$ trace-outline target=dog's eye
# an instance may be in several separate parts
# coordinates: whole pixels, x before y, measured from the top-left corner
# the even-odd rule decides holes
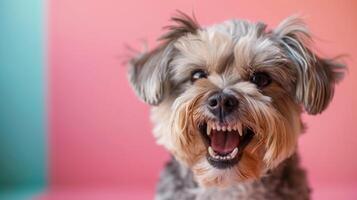
[[[193,82],[199,79],[206,78],[207,78],[207,74],[204,70],[198,69],[199,70],[194,70],[191,75],[191,81]]]
[[[266,73],[262,72],[257,72],[253,74],[250,79],[251,82],[257,85],[257,87],[262,88],[270,84],[271,82],[272,81],[270,76]]]

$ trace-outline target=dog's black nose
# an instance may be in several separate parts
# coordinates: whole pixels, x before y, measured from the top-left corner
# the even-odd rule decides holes
[[[208,98],[207,102],[208,108],[212,114],[213,114],[221,120],[226,116],[234,111],[238,106],[238,101],[236,97],[232,95],[228,94],[221,93],[217,93]]]

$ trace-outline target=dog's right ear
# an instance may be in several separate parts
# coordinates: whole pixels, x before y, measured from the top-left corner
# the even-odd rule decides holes
[[[129,64],[130,65],[129,72],[129,78],[130,82],[134,89],[136,93],[142,100],[151,105],[157,105],[163,100],[165,90],[168,86],[168,75],[169,63],[173,56],[173,45],[169,43],[170,44],[163,45],[147,53],[140,55],[136,58],[132,59]]]
[[[136,58],[133,58],[129,63],[130,67],[129,72],[129,80],[136,93],[142,100],[151,105],[158,105],[164,98],[170,86],[169,83],[169,69],[170,61],[174,58],[176,51],[173,44],[177,39],[187,34],[195,34],[200,27],[194,17],[192,18],[182,12],[178,11],[177,15],[171,18],[171,19],[175,24],[171,26],[167,26],[168,32],[161,37],[162,45],[151,51],[140,55]]]

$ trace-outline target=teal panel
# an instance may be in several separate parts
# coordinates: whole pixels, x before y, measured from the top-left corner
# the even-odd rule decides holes
[[[34,187],[28,186],[24,188],[12,188],[2,189],[0,193],[0,200],[33,200],[42,199],[40,198],[43,191],[43,186],[38,187]]]
[[[0,0],[0,189],[3,191],[12,188],[35,188],[42,187],[46,184],[47,168],[46,138],[45,107],[45,61],[45,56],[44,9],[43,0]]]

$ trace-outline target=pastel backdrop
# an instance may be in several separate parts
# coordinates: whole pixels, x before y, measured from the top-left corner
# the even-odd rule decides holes
[[[267,22],[272,29],[280,21],[291,14],[300,14],[304,17],[316,39],[316,47],[321,55],[334,56],[343,53],[348,55],[345,61],[349,67],[349,71],[344,81],[337,87],[334,99],[327,111],[317,117],[303,116],[309,130],[301,137],[299,147],[302,157],[303,165],[307,168],[313,190],[313,199],[357,199],[357,163],[356,159],[357,145],[356,129],[357,109],[356,80],[357,32],[357,3],[352,0],[311,1],[303,0],[247,1],[177,0],[167,1],[151,0],[122,1],[114,0],[91,1],[85,0],[66,0],[45,2],[38,0],[2,0],[0,4],[1,49],[0,60],[1,123],[0,132],[0,187],[27,188],[37,184],[44,192],[37,193],[40,189],[33,189],[39,199],[152,199],[158,175],[169,155],[164,149],[156,145],[151,133],[151,126],[149,120],[149,107],[138,100],[127,83],[126,68],[123,64],[128,52],[125,47],[127,44],[138,49],[142,48],[142,40],[147,41],[149,47],[154,47],[157,39],[163,32],[161,28],[169,23],[168,19],[178,9],[188,13],[194,12],[199,22],[203,25],[218,23],[231,18],[243,18],[255,21],[259,20]],[[16,193],[8,190],[2,194]],[[24,177],[32,177],[31,181]],[[9,176],[12,172],[15,176]]]

